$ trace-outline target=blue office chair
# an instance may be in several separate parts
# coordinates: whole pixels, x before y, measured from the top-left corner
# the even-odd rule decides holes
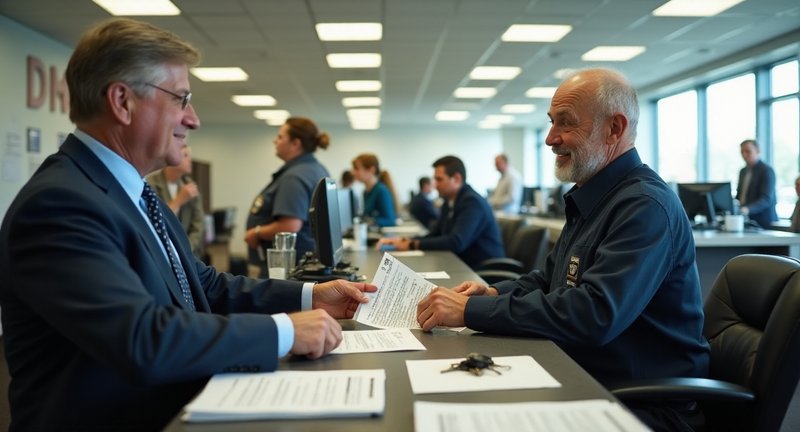
[[[704,335],[709,340],[711,348],[710,379],[674,378],[623,383],[608,387],[622,402],[649,399],[694,399],[700,402],[705,414],[709,431],[747,431],[774,432],[780,428],[800,378],[800,261],[780,256],[749,254],[733,258],[721,270],[705,303]]]

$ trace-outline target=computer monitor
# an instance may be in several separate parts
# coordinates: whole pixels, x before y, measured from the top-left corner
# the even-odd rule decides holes
[[[342,241],[341,226],[339,218],[339,199],[335,180],[331,178],[323,178],[317,184],[313,193],[309,210],[309,219],[313,237],[315,242],[315,253],[320,263],[327,267],[334,267],[341,261],[344,251]]]
[[[354,208],[353,191],[349,188],[337,189],[340,225],[341,229],[340,231],[343,235],[349,231],[353,224]]]
[[[704,227],[714,228],[718,228],[717,215],[732,214],[734,210],[733,200],[730,182],[720,182],[718,183],[677,183],[677,189],[678,195],[690,221],[694,221],[695,216],[700,215],[704,215],[707,221]]]

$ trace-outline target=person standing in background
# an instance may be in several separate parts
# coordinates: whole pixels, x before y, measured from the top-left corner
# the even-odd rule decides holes
[[[797,177],[795,181],[795,190],[796,194],[799,198],[792,213],[790,221],[790,232],[800,233],[800,177]]]
[[[392,226],[396,225],[396,218],[399,213],[396,196],[390,174],[385,170],[381,170],[377,156],[371,153],[362,153],[352,160],[352,171],[356,180],[364,184],[365,188],[363,196],[363,215],[368,223],[381,227]]]
[[[314,242],[308,220],[308,214],[313,191],[319,179],[329,176],[328,170],[315,158],[314,153],[318,148],[327,149],[330,142],[329,134],[319,132],[317,126],[310,119],[299,117],[290,117],[281,127],[274,141],[276,155],[286,163],[272,175],[272,180],[253,201],[246,223],[245,241],[249,248],[250,276],[267,277],[266,249],[271,248],[275,234],[282,232],[292,232],[297,233],[295,248],[298,261],[307,252],[314,250]]]
[[[760,159],[760,150],[758,144],[755,140],[747,139],[740,144],[741,155],[747,166],[740,170],[736,197],[740,204],[741,213],[748,216],[750,220],[757,222],[762,228],[769,228],[772,223],[778,219],[775,207],[777,202],[775,189],[776,177],[773,169]]]
[[[151,174],[146,178],[158,197],[162,199],[179,219],[189,239],[193,254],[199,258],[203,258],[205,242],[205,236],[204,213],[198,187],[191,177],[192,165],[191,149],[187,146],[183,150],[183,159],[178,166],[168,166]]]
[[[518,214],[521,201],[523,186],[521,177],[518,171],[509,165],[507,154],[501,154],[496,156],[495,161],[495,166],[501,176],[494,190],[488,199],[491,206],[494,210],[509,214]]]
[[[429,196],[432,191],[431,178],[423,176],[419,180],[419,192],[413,196],[409,205],[409,213],[422,224],[426,229],[431,230],[439,216],[439,212],[432,201]]]

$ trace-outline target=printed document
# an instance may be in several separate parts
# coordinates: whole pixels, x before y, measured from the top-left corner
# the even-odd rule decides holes
[[[384,253],[373,281],[378,288],[377,292],[371,293],[364,293],[369,299],[369,303],[359,305],[354,316],[356,321],[378,328],[410,328],[417,329],[421,328],[416,319],[416,307],[419,301],[431,292],[436,285],[426,280],[390,254]]]
[[[239,420],[345,417],[363,417],[383,415],[385,403],[385,371],[381,369],[371,370],[290,371],[249,374],[222,374],[213,376],[201,393],[185,407],[184,421],[193,422]]]
[[[343,338],[342,343],[335,349],[330,354],[363,353],[378,352],[401,351],[426,350],[426,348],[412,333],[409,329],[386,329],[382,330],[369,330],[347,331],[342,332]]]
[[[414,401],[414,412],[415,432],[447,432],[451,431],[470,432],[503,431],[528,432],[546,431],[577,432],[591,431],[598,432],[636,432],[649,430],[644,424],[617,403],[605,400],[586,400],[582,401],[550,402],[494,403],[447,403]]]
[[[466,358],[462,358],[427,360],[406,360],[406,365],[413,394],[449,393],[473,391],[549,388],[561,387],[561,384],[530,356],[502,356],[492,357],[497,373],[490,370],[484,370],[481,376],[477,376],[468,371],[456,370],[442,373],[443,370],[449,370],[453,364],[458,364]]]

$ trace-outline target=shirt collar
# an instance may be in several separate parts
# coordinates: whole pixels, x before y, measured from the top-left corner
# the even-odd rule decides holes
[[[641,160],[636,149],[632,148],[605,167],[592,177],[581,187],[575,186],[568,191],[565,196],[565,200],[571,201],[582,216],[588,215],[598,203],[602,201],[609,191],[615,187],[630,171],[642,165]]]
[[[89,148],[92,153],[96,155],[122,187],[133,203],[138,205],[144,186],[144,179],[140,176],[138,172],[129,162],[83,131],[76,129],[74,135]]]

